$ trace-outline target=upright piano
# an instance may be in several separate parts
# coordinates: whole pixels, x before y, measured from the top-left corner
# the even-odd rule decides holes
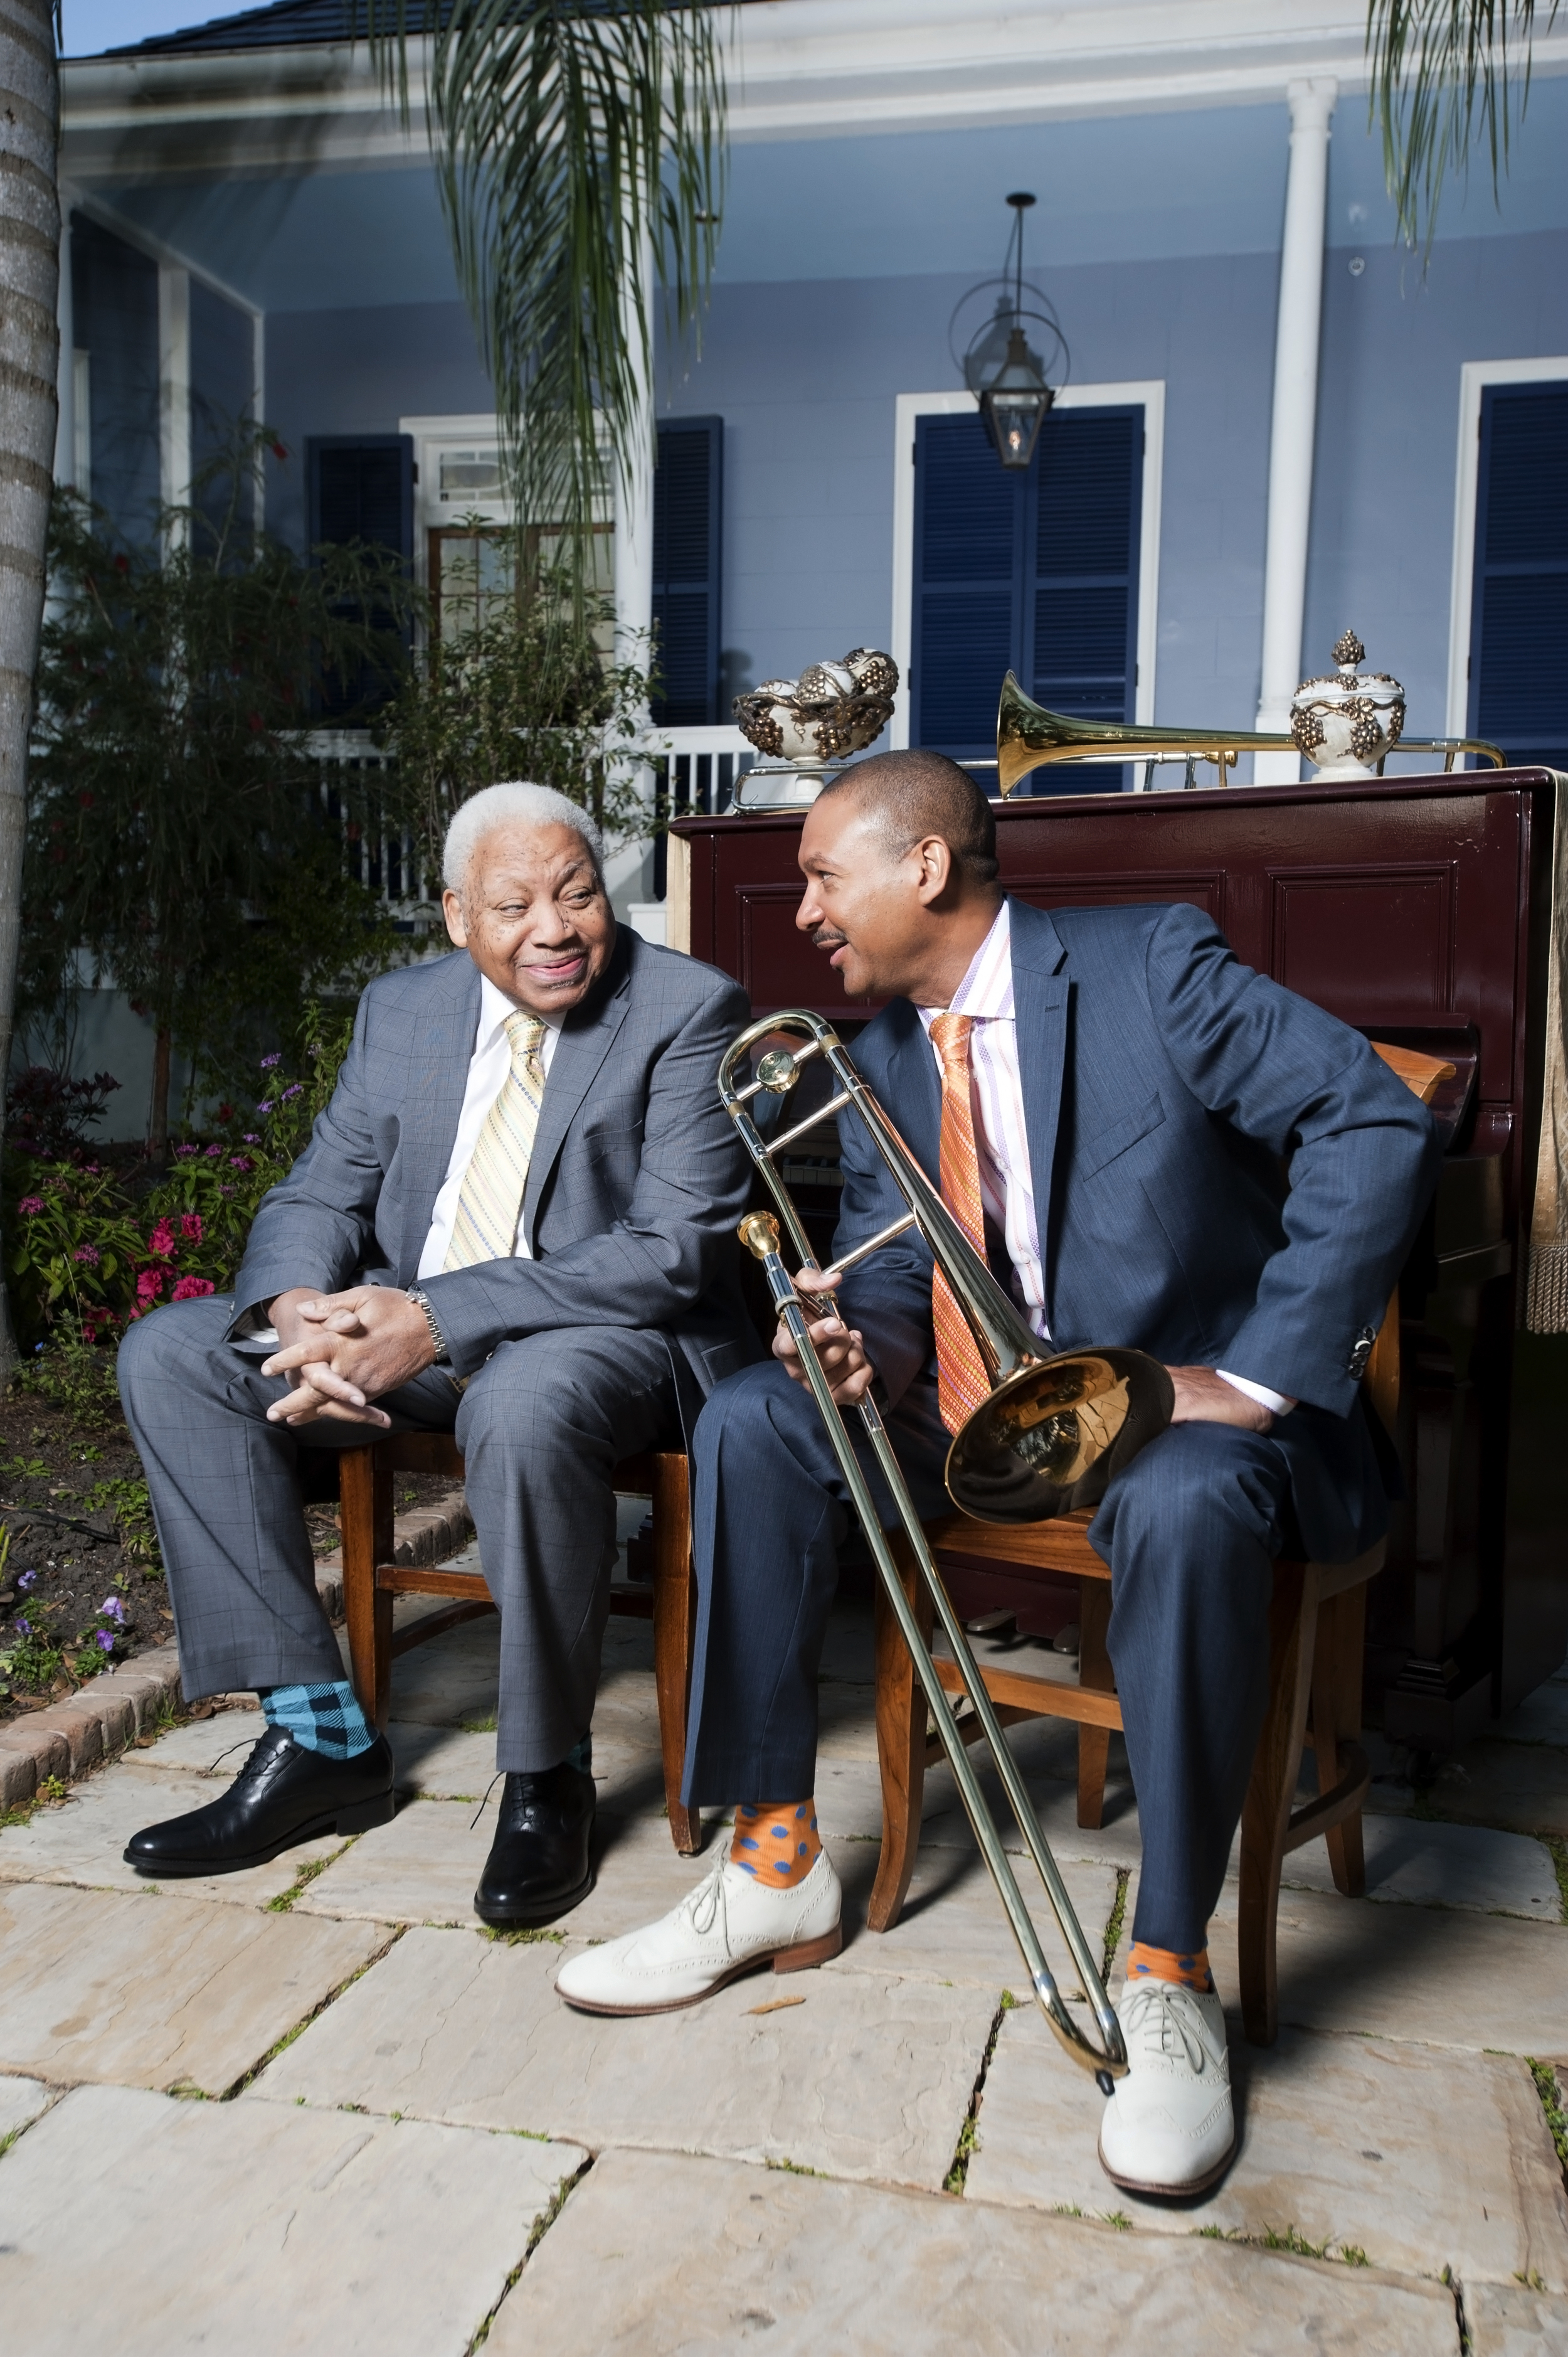
[[[1391,1738],[1431,1752],[1464,1742],[1557,1668],[1567,1646],[1568,1339],[1525,1331],[1522,1308],[1541,1113],[1552,903],[1557,780],[1539,769],[1323,784],[1131,794],[1039,794],[995,805],[1002,879],[1010,891],[1042,908],[1187,900],[1208,912],[1243,960],[1373,1038],[1439,1056],[1455,1068],[1433,1107],[1445,1132],[1446,1157],[1437,1197],[1401,1280],[1402,1394],[1398,1443],[1407,1488],[1369,1614],[1368,1701]],[[796,929],[800,813],[678,818],[669,845],[668,940],[740,980],[758,1014],[804,1005],[835,1020],[847,1040],[876,1007],[845,1000],[836,976]],[[832,1212],[832,1134],[800,1171],[820,1217]]]

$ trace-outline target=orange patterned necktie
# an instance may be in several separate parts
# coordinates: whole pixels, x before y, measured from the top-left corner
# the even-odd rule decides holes
[[[972,1113],[969,1049],[972,1018],[945,1012],[932,1020],[929,1033],[942,1063],[942,1093],[940,1140],[940,1178],[942,1199],[981,1256],[985,1259],[983,1211]],[[939,1266],[933,1273],[932,1305],[938,1358],[940,1414],[946,1429],[955,1433],[989,1394],[990,1387],[974,1338]]]

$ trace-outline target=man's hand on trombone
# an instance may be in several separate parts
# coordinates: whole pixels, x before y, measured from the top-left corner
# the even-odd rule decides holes
[[[854,1405],[865,1395],[875,1379],[875,1371],[864,1350],[862,1333],[846,1328],[838,1318],[822,1313],[822,1297],[830,1295],[839,1281],[838,1274],[803,1267],[797,1273],[796,1286],[808,1318],[808,1331],[832,1388],[834,1401],[841,1407]],[[805,1384],[808,1380],[794,1340],[781,1319],[775,1332],[773,1353],[796,1382]]]

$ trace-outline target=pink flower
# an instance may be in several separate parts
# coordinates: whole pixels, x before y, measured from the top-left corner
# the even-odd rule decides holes
[[[29,1217],[38,1215],[45,1210],[44,1199],[37,1196],[27,1196],[20,1199],[17,1208],[21,1215]]]
[[[186,1275],[179,1278],[173,1287],[171,1301],[177,1301],[213,1295],[215,1288],[213,1283],[206,1279],[190,1275]]]
[[[98,1249],[89,1244],[84,1244],[74,1251],[72,1257],[74,1262],[94,1266],[99,1265],[101,1262],[101,1254]]]
[[[215,1144],[208,1146],[205,1150],[205,1158],[211,1159],[220,1159],[223,1150],[220,1145]]]
[[[144,1309],[161,1297],[164,1281],[164,1273],[149,1269],[142,1272],[137,1277],[136,1289],[138,1302]]]
[[[242,1172],[252,1171],[255,1168],[253,1158],[244,1155],[230,1156],[230,1166]]]
[[[181,1217],[181,1233],[186,1240],[199,1243],[203,1240],[203,1224],[200,1215],[188,1213]]]
[[[166,1216],[156,1222],[149,1238],[148,1250],[154,1257],[166,1260],[173,1257],[176,1248],[172,1222]]]

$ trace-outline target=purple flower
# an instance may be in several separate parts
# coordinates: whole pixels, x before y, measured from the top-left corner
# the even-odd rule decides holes
[[[25,1618],[17,1615],[15,1625],[17,1630],[25,1635],[32,1634],[30,1622]]]
[[[251,1172],[254,1168],[253,1158],[243,1155],[234,1155],[230,1157],[230,1166],[243,1172]]]
[[[124,1605],[119,1596],[112,1594],[103,1600],[99,1609],[100,1617],[108,1617],[123,1627],[126,1623],[127,1615]]]
[[[112,1631],[101,1630],[94,1634],[93,1642],[106,1653],[113,1652],[116,1640],[115,1636]]]
[[[223,1149],[220,1145],[215,1144],[209,1146],[205,1151],[205,1158],[214,1160],[221,1158]]]
[[[258,1102],[255,1110],[262,1115],[269,1114],[274,1108],[272,1100]]]
[[[283,1092],[280,1102],[286,1102],[303,1092],[303,1084],[293,1084]]]
[[[190,1158],[198,1154],[199,1149],[194,1144],[183,1144],[177,1146],[175,1150],[176,1158]]]
[[[274,1069],[281,1063],[282,1060],[281,1053],[274,1052],[263,1058],[260,1062],[260,1069],[264,1071]]]
[[[19,1574],[16,1585],[25,1592],[32,1587],[36,1582],[38,1574],[33,1569],[27,1569]]]
[[[75,1263],[96,1266],[100,1265],[102,1256],[98,1249],[89,1244],[84,1244],[74,1251],[72,1257]]]
[[[34,1194],[20,1199],[17,1207],[18,1212],[24,1216],[31,1217],[42,1212],[45,1208],[44,1199]]]
[[[261,1135],[257,1133],[244,1133],[242,1136],[242,1142],[247,1144],[258,1143],[262,1142]]]

